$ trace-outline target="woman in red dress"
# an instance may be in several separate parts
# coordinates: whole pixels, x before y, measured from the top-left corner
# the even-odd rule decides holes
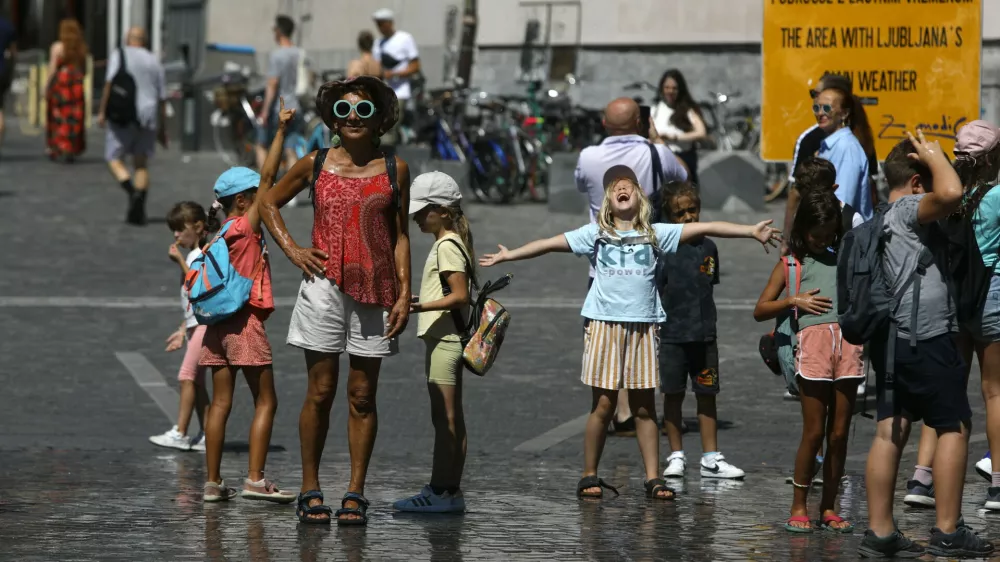
[[[85,104],[84,81],[86,61],[88,51],[80,25],[74,18],[60,21],[59,40],[53,44],[50,50],[49,76],[46,92],[47,120],[46,125],[46,153],[53,160],[63,155],[70,162],[85,150]]]
[[[275,240],[293,264],[305,272],[291,321],[287,343],[304,349],[309,383],[299,423],[303,476],[296,514],[301,522],[328,524],[335,518],[340,525],[366,525],[368,500],[363,496],[366,476],[377,430],[376,392],[381,360],[399,352],[396,338],[406,326],[410,302],[410,245],[408,236],[409,172],[406,162],[380,149],[380,138],[399,120],[399,105],[393,90],[376,77],[364,76],[322,85],[315,105],[333,134],[332,147],[305,155],[261,201],[262,219]],[[330,413],[339,376],[339,358],[345,351],[349,356],[347,391],[350,411],[348,427],[351,473],[349,486],[336,513],[325,504],[318,480],[318,470],[328,430]],[[292,239],[278,210],[305,188],[311,187],[315,209],[311,248],[303,248]]]

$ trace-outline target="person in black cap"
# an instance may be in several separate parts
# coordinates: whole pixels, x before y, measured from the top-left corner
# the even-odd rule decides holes
[[[303,480],[296,513],[302,523],[329,523],[334,516],[341,525],[366,525],[368,501],[363,495],[367,471],[377,432],[376,389],[382,359],[398,353],[397,337],[406,326],[411,301],[408,220],[410,176],[406,162],[380,148],[380,137],[399,120],[399,106],[394,92],[379,78],[366,76],[323,84],[319,91],[315,106],[333,134],[331,148],[318,150],[299,160],[262,201],[263,219],[275,241],[292,263],[306,273],[292,316],[287,343],[305,350],[309,382],[299,426],[302,456]],[[319,464],[327,434],[330,413],[339,375],[339,356],[347,351],[350,367],[347,385],[350,409],[348,428],[351,458],[351,476],[348,491],[335,515],[325,504],[318,480]],[[303,248],[293,240],[278,209],[308,187],[312,190],[315,209],[311,248]]]

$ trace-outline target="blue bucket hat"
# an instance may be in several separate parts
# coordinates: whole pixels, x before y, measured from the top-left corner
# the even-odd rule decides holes
[[[221,174],[214,185],[214,192],[217,199],[235,195],[251,189],[258,188],[260,181],[260,174],[254,170],[244,167],[233,167]]]

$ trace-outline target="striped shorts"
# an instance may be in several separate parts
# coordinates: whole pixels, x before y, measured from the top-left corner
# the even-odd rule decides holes
[[[586,385],[607,390],[628,389],[654,389],[659,385],[658,354],[659,340],[657,324],[640,322],[611,322],[596,320],[590,320],[586,328],[585,343],[581,381]]]

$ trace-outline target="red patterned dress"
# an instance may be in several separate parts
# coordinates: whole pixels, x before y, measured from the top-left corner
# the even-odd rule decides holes
[[[316,181],[314,223],[312,233],[312,246],[322,250],[330,256],[326,263],[326,275],[341,291],[360,303],[391,308],[398,298],[398,283],[395,271],[394,218],[393,192],[386,172],[374,177],[356,178],[342,177],[323,169]]]
[[[76,66],[61,63],[52,79],[47,99],[46,141],[49,152],[53,157],[61,155],[75,156],[81,154],[86,149],[84,124],[85,108],[84,81],[84,73]]]

